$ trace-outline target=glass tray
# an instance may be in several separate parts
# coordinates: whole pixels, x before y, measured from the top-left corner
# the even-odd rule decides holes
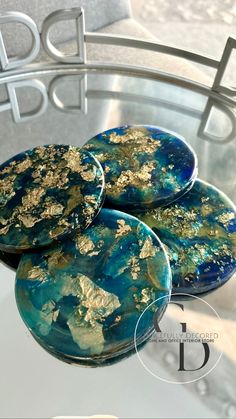
[[[236,183],[235,172],[236,150],[236,117],[233,105],[219,94],[197,86],[181,83],[176,79],[123,69],[87,66],[58,65],[40,66],[34,65],[33,69],[6,73],[0,80],[0,162],[4,161],[19,152],[35,146],[49,143],[83,145],[89,138],[106,129],[125,124],[152,124],[184,136],[197,153],[199,161],[199,178],[208,181],[225,192],[232,200],[236,202]],[[99,369],[85,369],[64,364],[46,353],[33,339],[21,320],[16,307],[14,295],[14,272],[2,263],[0,267],[1,281],[0,304],[0,325],[1,335],[0,358],[0,416],[6,418],[18,417],[27,418],[50,417],[58,415],[89,415],[103,413],[124,417],[212,417],[233,417],[235,406],[236,360],[235,356],[236,328],[236,284],[234,278],[221,288],[204,297],[217,311],[222,319],[227,339],[225,352],[215,370],[200,382],[178,386],[165,383],[152,377],[142,366],[135,355],[119,364]],[[160,369],[165,368],[165,363],[160,358]],[[7,96],[11,98],[10,106]]]

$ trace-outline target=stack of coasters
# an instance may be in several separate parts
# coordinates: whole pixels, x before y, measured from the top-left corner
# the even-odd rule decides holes
[[[85,148],[93,153],[101,163],[105,172],[106,190],[106,205],[121,208],[128,212],[135,212],[136,217],[143,221],[154,230],[163,243],[170,259],[173,285],[172,293],[201,294],[220,286],[230,278],[236,270],[236,207],[221,191],[197,178],[197,158],[192,149],[181,139],[171,134],[152,126],[124,126],[107,131],[94,137],[86,144]]]
[[[158,300],[154,307],[161,317],[170,298],[171,284],[171,273],[167,254],[155,233],[145,224],[133,216],[111,209],[102,209],[105,191],[104,176],[100,163],[89,151],[69,146],[50,145],[29,150],[16,156],[0,166],[0,240],[1,258],[12,267],[12,256],[18,259],[21,254],[20,262],[16,275],[15,293],[17,305],[22,318],[34,337],[42,347],[55,356],[66,362],[90,366],[107,365],[122,359],[134,352],[134,330],[140,314],[150,304]],[[142,346],[153,332],[153,314],[143,320],[140,334],[137,338],[137,347]]]
[[[70,146],[44,146],[22,153],[0,166],[0,247],[3,259],[12,261],[7,251],[21,253],[16,279],[15,295],[19,311],[23,320],[38,343],[51,354],[66,362],[89,366],[109,365],[126,357],[134,352],[134,331],[141,314],[151,303],[153,310],[147,310],[136,338],[136,347],[142,347],[153,332],[153,311],[160,321],[169,300],[172,286],[171,271],[173,279],[173,292],[195,294],[204,293],[223,284],[232,276],[236,269],[235,249],[236,231],[236,213],[234,205],[224,194],[209,184],[197,179],[197,156],[183,139],[152,126],[125,126],[106,131],[93,138],[81,149]]]

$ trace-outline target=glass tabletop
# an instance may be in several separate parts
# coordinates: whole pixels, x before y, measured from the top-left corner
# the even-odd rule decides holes
[[[197,153],[199,165],[199,178],[209,182],[223,191],[235,202],[236,198],[236,112],[226,99],[203,88],[191,87],[183,83],[179,83],[118,72],[58,68],[54,71],[23,72],[0,80],[0,125],[1,129],[0,156],[1,163],[18,153],[38,145],[51,144],[71,144],[81,146],[97,133],[113,127],[128,124],[154,125],[184,137]],[[203,298],[216,309],[223,322],[225,342],[222,349],[223,355],[215,370],[197,383],[176,386],[156,379],[143,368],[136,355],[110,367],[95,369],[85,369],[64,364],[43,351],[33,339],[21,320],[16,307],[14,295],[14,272],[2,263],[0,267],[1,277],[0,307],[1,341],[0,369],[1,373],[0,415],[5,418],[18,417],[30,418],[69,415],[113,414],[119,417],[236,417],[235,390],[236,368],[235,346],[236,338],[235,326],[236,290],[235,280],[231,279],[226,285]],[[193,310],[199,315],[197,304],[193,302]],[[160,369],[165,368],[165,363],[160,360]]]

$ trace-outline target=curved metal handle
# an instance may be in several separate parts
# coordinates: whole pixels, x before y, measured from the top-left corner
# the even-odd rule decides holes
[[[84,17],[84,13],[83,9],[78,7],[79,8],[65,9],[58,10],[52,13],[44,20],[42,28],[41,39],[44,48],[48,55],[55,60],[60,62],[69,63],[85,63],[85,47],[84,36],[85,26]],[[76,53],[72,54],[66,54],[62,52],[55,47],[50,40],[50,30],[54,24],[60,21],[67,21],[70,20],[75,20],[76,22],[77,38],[76,36],[77,45],[77,49]]]
[[[7,70],[12,69],[23,66],[31,62],[35,59],[39,52],[40,48],[40,36],[37,27],[35,23],[28,15],[18,12],[6,12],[0,16],[0,24],[6,24],[14,22],[20,23],[28,28],[31,34],[32,38],[32,44],[30,50],[22,57],[18,56],[15,58],[8,58],[1,31],[0,32],[0,59],[2,70]]]

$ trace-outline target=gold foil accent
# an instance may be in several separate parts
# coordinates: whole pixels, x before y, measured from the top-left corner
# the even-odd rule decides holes
[[[110,167],[106,165],[105,164],[104,171],[105,173],[109,173],[110,171]]]
[[[231,212],[227,212],[222,214],[217,218],[220,223],[221,223],[226,227],[227,227],[231,220],[235,219],[236,216],[235,213]]]
[[[35,280],[43,282],[46,278],[46,274],[44,270],[38,266],[36,266],[29,270],[27,277],[27,279]]]
[[[63,234],[67,231],[68,227],[68,225],[58,225],[57,227],[52,230],[49,231],[49,236],[51,239],[55,239],[59,236]]]
[[[54,250],[49,256],[47,261],[49,270],[56,268],[57,269],[61,269],[65,268],[68,264],[70,260],[70,259],[69,255],[64,254],[61,250],[56,251]]]
[[[16,164],[15,168],[15,172],[18,174],[19,174],[25,171],[30,167],[32,166],[32,162],[30,158],[27,156],[28,157],[21,162],[17,164]]]
[[[22,197],[22,207],[19,207],[19,209],[20,213],[22,209],[24,210],[28,209],[27,210],[32,208],[38,205],[41,199],[41,198],[45,193],[45,191],[43,187],[38,187],[40,188],[30,189],[28,190],[26,195]]]
[[[81,155],[79,151],[74,147],[70,146],[68,151],[65,154],[64,152],[63,159],[67,160],[66,161],[66,164],[69,169],[74,172],[80,173],[84,168],[81,161]]]
[[[46,153],[46,148],[42,146],[37,146],[39,147],[35,148],[35,153],[37,153],[41,159],[42,158],[43,158]]]
[[[138,275],[141,270],[139,263],[139,259],[135,256],[133,256],[133,258],[132,256],[128,262],[128,266],[130,266],[131,270],[131,275],[134,280],[136,280],[138,277]]]
[[[21,214],[18,217],[18,218],[23,224],[26,228],[32,228],[36,223],[40,221],[40,219],[38,219],[35,217],[29,215],[25,215]]]
[[[11,225],[8,225],[0,229],[0,235],[4,235],[8,233],[10,226]]]
[[[85,203],[92,204],[97,204],[97,198],[95,196],[91,195],[85,195],[84,198]]]
[[[96,172],[97,171],[93,170],[84,171],[86,170],[82,171],[81,172],[80,174],[83,180],[90,182],[94,181],[94,180],[96,177]]]
[[[63,188],[68,183],[68,179],[69,180],[67,176],[68,174],[66,170],[60,171],[62,170],[48,170],[46,174],[41,180],[41,184],[43,188]]]
[[[104,290],[93,283],[89,278],[82,274],[78,274],[77,280],[80,290],[78,297],[80,298],[80,303],[69,319],[67,323],[71,332],[73,339],[81,349],[90,349],[91,354],[99,354],[103,351],[104,345],[103,327],[101,322],[113,312],[121,306],[117,296]]]
[[[64,206],[60,204],[53,201],[49,201],[47,202],[46,203],[46,207],[44,211],[40,214],[42,218],[52,218],[52,217],[61,215],[63,212]]]
[[[0,224],[5,226],[6,224],[7,226],[8,221],[9,220],[7,220],[2,217],[0,217]]]
[[[95,209],[92,207],[85,207],[83,210],[83,215],[85,216],[86,220],[86,225],[88,225],[93,220],[95,212]]]
[[[6,204],[10,199],[10,198],[14,196],[15,195],[14,186],[14,182],[16,178],[16,175],[11,175],[1,180],[0,181],[0,196],[2,195],[4,196],[4,200],[6,200]]]
[[[123,171],[118,178],[114,180],[114,184],[112,184],[108,183],[106,186],[109,191],[110,196],[111,195],[116,195],[124,191],[127,186],[130,185],[135,186],[139,188],[144,189],[148,186],[151,186],[150,179],[151,181],[151,172],[155,169],[156,163],[152,161],[142,165],[138,172],[134,172],[130,170]]]
[[[0,173],[0,177],[1,176],[5,174],[8,174],[13,170],[15,165],[16,165],[16,161],[12,161],[9,165],[10,166],[6,166]]]
[[[161,224],[162,228],[165,227],[165,228],[175,232],[176,235],[179,235],[179,237],[186,237],[190,238],[194,237],[202,226],[200,222],[197,223],[197,211],[193,208],[186,211],[184,208],[177,204],[173,204],[170,208],[159,208],[154,210],[150,212],[150,219],[148,215],[147,220],[155,220],[153,225],[156,225],[156,221]],[[142,220],[145,221],[145,216]],[[147,224],[150,225],[148,221]]]
[[[85,235],[78,235],[76,238],[76,247],[79,251],[81,254],[85,255],[92,251],[95,247],[94,243],[93,242],[90,238]]]
[[[152,288],[146,288],[142,289],[141,293],[134,293],[133,296],[134,300],[136,304],[136,308],[140,311],[143,311],[144,307],[147,306],[153,302],[155,298],[155,294]]]
[[[143,259],[155,256],[155,255],[157,251],[157,247],[153,245],[153,242],[151,237],[150,236],[145,240],[140,252],[139,257],[141,259]]]
[[[129,225],[125,224],[125,220],[121,219],[119,220],[117,220],[118,227],[116,233],[115,238],[120,237],[127,234],[128,232],[132,231],[131,227]]]
[[[206,216],[213,212],[212,206],[211,208],[209,205],[205,204],[204,203],[201,207],[201,214],[204,216]]]
[[[44,304],[39,314],[40,318],[39,329],[41,334],[45,336],[49,333],[51,329],[51,325],[53,321],[56,321],[59,311],[55,309],[56,303],[52,300],[51,300]]]
[[[154,140],[151,136],[147,135],[148,131],[144,128],[132,128],[132,127],[126,130],[126,134],[122,135],[119,135],[114,132],[109,135],[109,142],[114,144],[127,145],[132,145],[132,154],[136,154],[142,152],[149,154],[153,153],[160,147],[161,143],[159,140]]]

